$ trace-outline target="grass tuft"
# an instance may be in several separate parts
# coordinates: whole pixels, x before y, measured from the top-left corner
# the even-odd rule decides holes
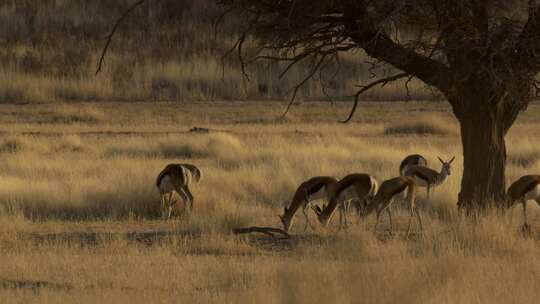
[[[405,121],[392,124],[389,125],[384,128],[384,135],[428,135],[447,136],[459,134],[455,125],[444,119],[439,118],[436,116],[431,116],[429,117],[421,117],[417,119],[405,119]]]

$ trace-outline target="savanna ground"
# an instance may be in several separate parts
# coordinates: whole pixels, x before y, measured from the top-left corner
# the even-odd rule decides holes
[[[352,124],[335,123],[347,115],[350,103],[305,103],[294,107],[286,120],[277,119],[283,108],[283,103],[228,102],[198,103],[113,103],[0,105],[0,298],[2,303],[102,303],[283,303],[537,303],[540,296],[540,231],[539,208],[530,204],[529,218],[534,229],[531,237],[520,236],[521,211],[518,207],[504,216],[492,214],[475,223],[458,215],[455,204],[460,184],[461,166],[459,130],[445,102],[363,103]],[[426,155],[430,165],[439,169],[438,157],[458,156],[451,175],[428,203],[420,190],[419,206],[424,223],[424,237],[416,231],[411,239],[403,238],[408,213],[400,206],[395,206],[395,233],[391,238],[386,232],[387,218],[377,232],[373,231],[374,215],[354,225],[346,232],[337,232],[337,215],[329,228],[303,232],[304,221],[300,215],[292,228],[292,239],[275,241],[264,235],[236,236],[231,229],[243,226],[280,226],[277,216],[302,181],[314,175],[332,175],[338,178],[353,172],[369,172],[380,181],[397,175],[400,160],[410,152]],[[179,207],[173,221],[157,220],[159,196],[154,184],[156,175],[169,162],[191,162],[204,170],[201,183],[192,187],[196,200],[192,217],[186,218]],[[508,136],[509,163],[507,173],[510,182],[520,175],[540,172],[540,148],[536,146],[540,115],[540,105],[535,103],[523,114]],[[210,133],[188,131],[195,126],[213,129]]]

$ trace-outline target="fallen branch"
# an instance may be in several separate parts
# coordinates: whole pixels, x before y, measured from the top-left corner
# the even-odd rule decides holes
[[[237,228],[233,229],[233,233],[238,234],[243,234],[256,232],[258,233],[262,233],[271,236],[274,240],[276,237],[274,233],[275,233],[279,234],[283,236],[288,239],[290,236],[287,232],[283,230],[278,228],[266,227],[259,227],[253,226],[251,227],[241,228]]]

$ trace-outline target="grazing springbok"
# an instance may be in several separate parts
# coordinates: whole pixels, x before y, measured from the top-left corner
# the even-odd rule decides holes
[[[306,230],[308,225],[313,229],[313,227],[308,217],[307,210],[311,202],[320,199],[326,199],[329,201],[334,192],[335,186],[337,182],[335,178],[328,176],[316,176],[318,177],[313,177],[303,182],[297,189],[289,206],[290,207],[284,207],[284,214],[279,217],[284,227],[284,231],[288,231],[292,225],[294,216],[298,209],[301,207],[305,218],[304,232]]]
[[[190,164],[168,164],[159,174],[156,181],[156,185],[160,193],[161,201],[161,214],[163,219],[169,219],[171,216],[173,204],[172,197],[175,191],[181,197],[189,211],[192,211],[193,207],[193,196],[189,190],[189,186],[193,181],[198,182],[200,181],[202,174],[201,170],[195,166]],[[168,200],[165,198],[168,194]]]
[[[400,164],[399,171],[400,175],[403,176],[408,168],[412,166],[422,166],[427,167],[427,162],[426,158],[421,155],[417,154],[412,154],[405,157]]]
[[[430,168],[422,166],[411,166],[407,168],[404,175],[412,177],[419,187],[426,187],[427,195],[428,200],[430,196],[431,189],[436,187],[442,184],[446,180],[447,176],[451,175],[451,163],[454,161],[455,157],[446,162],[439,157],[438,158],[442,165],[440,172],[438,172]]]
[[[378,192],[368,205],[361,211],[361,216],[366,217],[375,210],[377,219],[374,230],[376,230],[382,212],[386,210],[389,217],[390,225],[390,232],[392,232],[393,226],[391,213],[389,208],[398,194],[406,194],[410,209],[410,216],[406,236],[409,235],[413,217],[416,215],[421,231],[423,231],[422,223],[420,215],[416,207],[416,198],[417,186],[415,181],[413,178],[406,176],[400,176],[385,181],[381,184]]]
[[[339,229],[348,228],[348,224],[347,215],[350,203],[353,202],[357,210],[358,215],[360,215],[360,211],[376,193],[378,188],[378,183],[375,178],[367,174],[351,174],[346,176],[337,183],[335,191],[327,206],[323,206],[322,210],[319,206],[313,207],[318,217],[319,222],[324,226],[326,226],[330,220],[336,208],[340,207],[340,218]]]
[[[540,175],[525,175],[520,178],[510,185],[507,192],[508,199],[507,204],[507,208],[511,207],[515,204],[521,202],[523,209],[523,217],[524,223],[523,228],[527,231],[531,229],[527,221],[526,204],[528,200],[534,200],[540,205]]]

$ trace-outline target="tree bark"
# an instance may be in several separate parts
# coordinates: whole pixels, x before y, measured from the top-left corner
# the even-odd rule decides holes
[[[458,105],[463,106],[454,106],[454,112],[460,123],[463,152],[463,172],[461,188],[458,198],[458,207],[468,213],[484,210],[491,206],[500,206],[505,197],[505,178],[506,156],[505,136],[513,120],[507,116],[514,114],[504,110],[506,108],[492,104],[494,100],[504,102],[499,99],[476,93],[473,96],[467,93]]]

